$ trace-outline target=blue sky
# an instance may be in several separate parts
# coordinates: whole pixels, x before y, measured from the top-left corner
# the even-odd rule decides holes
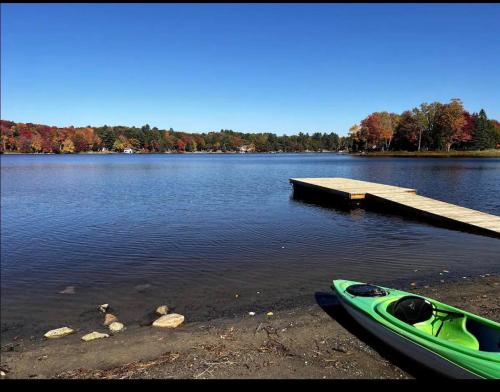
[[[56,125],[144,125],[195,132],[224,129],[292,134],[301,131],[332,131],[345,134],[350,126],[374,111],[384,110],[397,112],[414,107],[422,102],[443,101],[459,96],[468,110],[475,111],[484,108],[490,117],[500,119],[500,6],[496,4],[391,5],[338,4],[220,4],[216,5],[148,4],[89,4],[71,5],[1,4],[1,117],[8,120]]]

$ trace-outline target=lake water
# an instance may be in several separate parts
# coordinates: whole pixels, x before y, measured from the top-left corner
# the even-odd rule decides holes
[[[34,334],[38,339],[46,330],[67,325],[86,331],[95,326],[96,304],[109,303],[117,315],[129,326],[138,325],[146,314],[159,305],[166,304],[192,321],[278,309],[297,304],[313,303],[315,291],[329,291],[332,278],[344,278],[396,285],[500,272],[500,239],[446,229],[403,217],[358,209],[347,211],[294,200],[288,179],[292,177],[346,177],[414,188],[422,195],[500,215],[500,159],[371,158],[329,154],[212,155],[208,154],[165,155],[107,155],[35,156],[31,155],[1,156],[1,307],[2,339]]]

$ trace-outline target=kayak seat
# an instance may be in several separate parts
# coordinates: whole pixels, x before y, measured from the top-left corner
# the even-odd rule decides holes
[[[441,339],[445,340],[470,349],[479,350],[479,343],[475,336],[470,333],[466,328],[467,316],[463,316],[461,317],[456,317],[450,318],[444,317],[433,317],[432,319],[425,322],[414,324],[415,327],[422,331],[430,334]]]
[[[479,343],[475,336],[470,333],[466,328],[466,323],[467,317],[463,315],[462,317],[449,319],[443,321],[444,324],[440,333],[439,338],[452,342],[471,349],[478,350],[479,348]]]
[[[466,327],[466,318],[463,314],[436,309],[431,303],[423,298],[415,296],[405,296],[396,301],[389,306],[388,310],[393,316],[406,323],[412,325],[423,332],[438,338],[469,348],[479,350],[479,343],[475,336],[470,333]]]

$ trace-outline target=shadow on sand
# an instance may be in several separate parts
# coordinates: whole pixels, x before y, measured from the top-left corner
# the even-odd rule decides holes
[[[382,341],[365,329],[353,319],[343,308],[335,294],[322,292],[316,292],[315,297],[317,304],[334,320],[364,343],[373,349],[384,358],[404,371],[417,379],[434,378],[445,379],[442,375],[406,356],[388,346]]]

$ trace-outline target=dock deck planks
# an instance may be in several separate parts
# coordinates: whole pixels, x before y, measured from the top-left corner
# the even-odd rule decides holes
[[[400,187],[363,181],[344,178],[293,178],[289,181],[295,185],[295,184],[306,187],[331,192],[350,199],[364,199],[366,194],[375,192],[379,194],[386,193],[416,193],[415,189],[404,188]]]
[[[330,193],[351,200],[357,200],[368,199],[373,202],[378,202],[398,207],[418,214],[425,217],[443,221],[448,224],[455,224],[460,227],[464,227],[478,231],[486,232],[500,238],[500,217],[490,214],[459,206],[423,196],[417,195],[414,189],[344,178],[293,178],[289,180],[294,186]]]

